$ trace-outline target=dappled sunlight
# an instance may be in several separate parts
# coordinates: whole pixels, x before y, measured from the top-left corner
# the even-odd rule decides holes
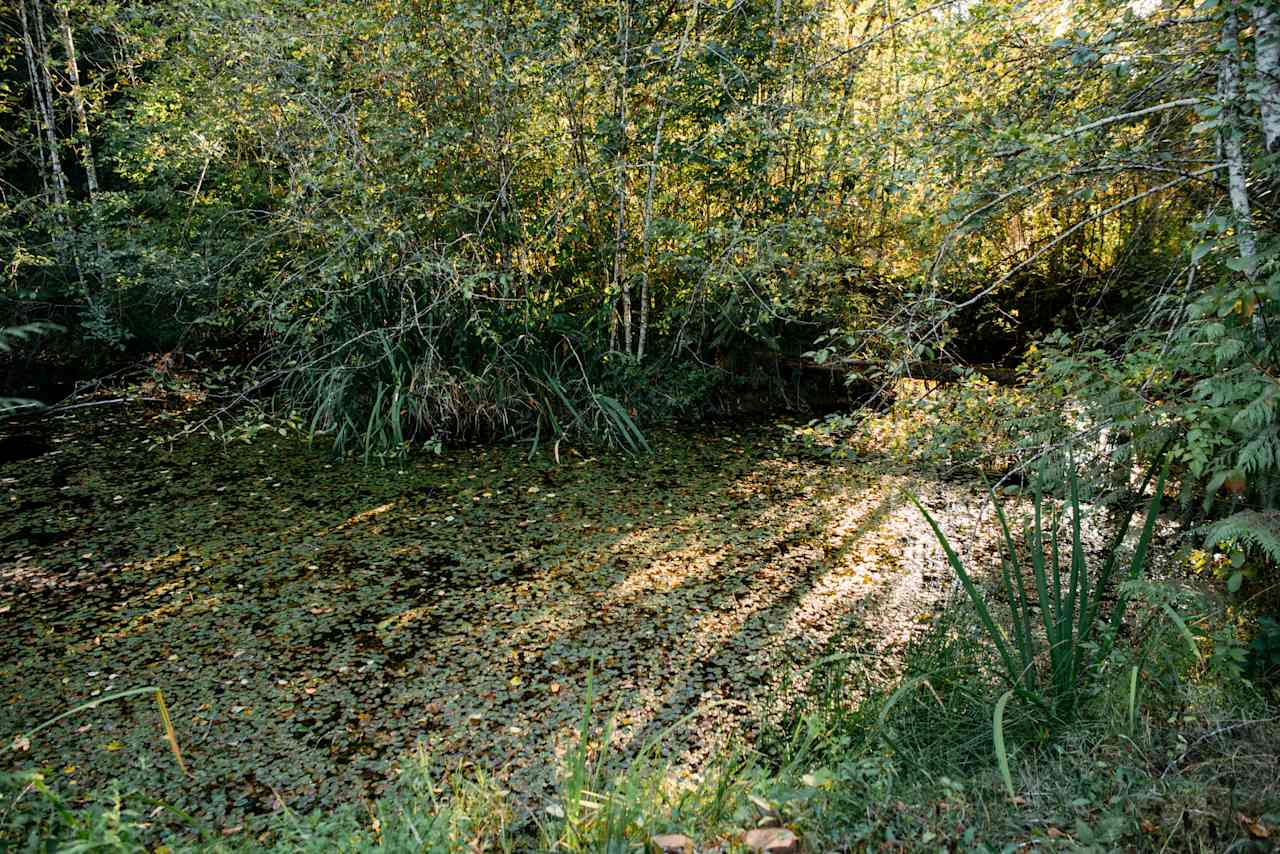
[[[59,587],[67,583],[60,573],[48,571],[41,563],[26,556],[20,556],[6,564],[0,571],[0,591],[7,599],[0,604],[0,613],[4,613],[12,608],[12,600],[7,597],[23,594],[35,593],[47,588]]]
[[[118,640],[144,632],[149,628],[168,619],[181,619],[195,613],[206,612],[217,608],[223,599],[222,595],[203,595],[197,600],[195,596],[189,592],[186,583],[175,581],[163,585],[159,590],[146,594],[144,598],[153,599],[163,595],[169,595],[169,601],[157,604],[149,610],[138,614],[111,628],[104,630],[95,640],[103,638]]]
[[[0,377],[0,793],[0,847],[253,848],[597,852],[849,851],[1065,847],[1231,850],[1280,838],[1229,752],[1254,741],[1196,695],[1259,719],[1280,682],[1280,335],[1280,194],[1280,6],[1122,0],[1005,2],[449,3],[80,3],[16,0],[0,34],[6,151],[0,162],[0,244],[5,247]],[[617,771],[645,765],[650,750],[666,776],[724,770],[724,781],[669,800]],[[1212,777],[1223,811],[1179,795]],[[1149,522],[1126,529],[1129,508],[1151,491]],[[576,744],[593,767],[561,781]]]
[[[688,579],[703,573],[725,559],[727,548],[700,537],[688,544],[665,552],[660,560],[656,559],[629,573],[604,594],[609,601],[623,602],[657,591],[669,592],[679,587]],[[613,547],[613,553],[621,555],[639,555],[652,554],[662,546],[662,537],[659,531],[624,538]],[[680,534],[694,527],[709,523],[703,516],[692,516],[683,520],[686,527],[672,526],[671,533]]]
[[[393,510],[396,506],[397,502],[388,502],[376,507],[354,514],[332,530],[339,531],[348,529]]]
[[[781,684],[833,649],[899,645],[943,592],[925,530],[901,498],[904,481],[860,464],[794,453],[774,428],[708,434],[696,443],[660,433],[652,456],[578,459],[547,467],[516,449],[481,448],[390,469],[354,465],[326,468],[306,449],[281,446],[265,479],[251,447],[227,449],[224,464],[253,486],[239,493],[215,470],[199,476],[181,462],[134,481],[108,472],[61,500],[77,502],[75,520],[63,515],[76,548],[30,541],[0,552],[4,623],[24,613],[57,615],[57,641],[5,642],[0,728],[52,715],[104,688],[95,674],[114,673],[114,685],[163,684],[195,776],[179,786],[193,805],[231,784],[237,794],[221,807],[227,817],[266,809],[279,797],[295,809],[377,790],[394,776],[398,757],[420,745],[446,765],[494,772],[515,792],[535,796],[555,777],[557,752],[575,740],[588,701],[598,725],[615,713],[611,750],[619,763],[660,734],[659,753],[691,769],[734,729],[758,719]],[[46,745],[91,774],[120,775],[139,754],[161,768],[164,749],[131,722],[127,704],[102,710],[102,727],[81,734],[69,723],[50,728]],[[59,462],[71,483],[82,468],[103,472],[95,456],[117,453],[110,441]],[[96,490],[120,496],[109,517],[87,511]],[[68,597],[55,583],[80,574],[89,598]],[[955,504],[975,501],[972,489],[931,484]],[[24,483],[33,500],[46,500],[38,476]],[[78,557],[90,553],[109,558],[97,565]]]
[[[662,708],[686,711],[694,717],[699,735],[691,750],[677,747],[666,752],[670,758],[693,763],[723,742],[733,728],[724,724],[726,716],[751,726],[753,718],[769,711],[763,703],[801,667],[847,635],[867,639],[884,636],[899,643],[911,634],[914,615],[927,611],[933,598],[920,582],[922,567],[897,560],[903,552],[902,503],[900,487],[864,469],[848,473],[863,485],[851,493],[842,478],[804,485],[801,498],[769,504],[755,518],[774,525],[758,549],[731,555],[730,560],[746,560],[737,577],[741,583],[731,600],[686,618],[692,636],[686,633],[669,665],[679,669],[662,680]],[[883,608],[880,587],[867,584],[872,572],[892,579],[896,586],[910,588],[910,603]],[[633,745],[658,733],[654,725],[623,733],[622,743]],[[714,575],[697,579],[706,584],[724,583],[727,578]],[[878,565],[875,570],[852,572],[865,560]],[[748,560],[762,553],[771,555],[767,562]],[[657,717],[652,724],[670,722]],[[889,518],[896,508],[899,518]]]

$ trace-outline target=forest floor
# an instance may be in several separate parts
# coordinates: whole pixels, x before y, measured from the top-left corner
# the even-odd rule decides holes
[[[972,534],[985,506],[979,484],[914,476],[873,456],[838,457],[805,444],[789,422],[654,433],[647,457],[561,450],[560,464],[520,446],[464,449],[381,464],[342,463],[297,438],[263,433],[246,445],[193,436],[161,449],[152,440],[174,426],[162,412],[92,409],[56,417],[42,428],[40,454],[0,465],[0,737],[5,738],[0,768],[46,767],[61,784],[87,790],[114,778],[164,795],[165,801],[226,828],[285,806],[298,810],[371,796],[387,782],[402,757],[421,746],[443,766],[490,772],[519,795],[543,792],[575,739],[590,698],[599,720],[614,714],[613,750],[622,758],[670,726],[658,752],[688,770],[728,738],[746,739],[804,678],[804,667],[835,651],[858,653],[872,679],[892,683],[906,641],[926,628],[953,584],[935,541],[904,493],[911,488],[960,542],[995,545]],[[111,702],[53,725],[15,751],[6,740],[80,703],[145,684],[162,687],[191,776],[181,777],[168,751],[154,702],[148,695]]]

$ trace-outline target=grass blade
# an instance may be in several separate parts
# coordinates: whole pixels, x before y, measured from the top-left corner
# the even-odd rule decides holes
[[[1014,660],[1006,639],[993,620],[983,598],[966,569],[961,559],[951,546],[948,539],[932,516],[912,492],[908,491],[907,496],[922,514],[930,526],[943,549],[952,568],[955,572],[972,603],[984,628],[997,650],[1005,669],[1005,675],[1011,686],[1017,687],[1019,681],[1020,669]]]
[[[102,696],[74,707],[58,715],[43,722],[24,734],[28,739],[43,730],[74,714],[92,709],[107,702],[141,694],[154,692],[160,690],[152,685],[140,688],[130,689]]]
[[[1082,530],[1082,516],[1079,493],[1079,485],[1073,464],[1071,464],[1071,485],[1070,496],[1072,516],[1072,539],[1067,600],[1064,608],[1065,636],[1069,653],[1068,665],[1061,686],[1061,696],[1066,698],[1081,669],[1084,640],[1083,629],[1087,603],[1087,582]]]
[[[190,776],[177,741],[175,730],[161,689],[156,686],[145,686],[108,694],[78,705],[43,722],[20,736],[28,741],[39,732],[67,718],[84,711],[90,710],[108,702],[144,694],[154,694],[159,710],[166,739],[183,774]]]
[[[1170,462],[1166,456],[1157,480],[1153,495],[1149,503],[1143,529],[1133,557],[1130,563],[1129,580],[1135,580],[1140,578],[1154,534],[1154,529],[1158,518]],[[1105,653],[1113,642],[1127,606],[1128,595],[1122,590],[1117,595],[1116,602],[1111,617],[1108,638],[1104,644],[1100,654]]]
[[[1004,714],[1006,705],[1013,695],[1013,691],[1006,691],[996,702],[993,717],[993,742],[1000,774],[1011,802],[1017,798],[1013,785],[1004,734]]]
[[[1009,602],[1015,643],[1018,648],[1022,663],[1021,677],[1028,691],[1035,691],[1034,657],[1035,651],[1030,632],[1030,612],[1021,580],[1022,574],[1017,549],[1001,504],[992,492],[992,499],[1006,545],[1008,559],[1001,564],[1002,580]]]
[[[1192,633],[1186,623],[1168,603],[1162,603],[1161,608],[1177,628],[1179,632],[1187,644],[1194,657],[1199,661],[1201,657],[1199,648]]]
[[[1160,463],[1159,474],[1152,499],[1149,503],[1141,539],[1149,543],[1149,536],[1145,528],[1149,527],[1153,530],[1169,469],[1168,444],[1157,456],[1138,490],[1139,495],[1143,495],[1157,473],[1156,464]],[[1120,547],[1128,533],[1134,514],[1131,509],[1125,516],[1107,552],[1108,556],[1098,581],[1098,590],[1104,590],[1112,577],[1120,552]],[[1130,577],[1135,578],[1135,565],[1131,562]],[[1090,624],[1096,619],[1096,607],[1090,617]],[[1120,611],[1120,604],[1118,600],[1116,609]],[[1145,560],[1145,550],[1143,556]]]
[[[161,689],[156,687],[155,696],[165,733],[166,739],[180,769],[185,776],[192,776],[186,766],[176,737],[176,733]]]
[[[1128,728],[1130,735],[1134,734],[1136,721],[1136,698],[1139,669],[1138,664],[1131,667],[1129,679],[1128,708]]]

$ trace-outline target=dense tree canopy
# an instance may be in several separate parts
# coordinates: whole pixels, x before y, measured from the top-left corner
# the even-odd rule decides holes
[[[1279,101],[1271,6],[1180,2],[817,2],[813,0],[399,3],[215,0],[157,3],[22,0],[4,19],[1,239],[6,259],[5,312],[16,322],[55,320],[71,330],[56,346],[84,355],[228,347],[260,368],[253,387],[274,391],[342,447],[386,448],[417,439],[584,433],[638,447],[638,423],[704,409],[727,385],[761,380],[743,369],[769,351],[874,367],[873,377],[912,373],[923,363],[1025,365],[1061,384],[1094,384],[1083,399],[1108,402],[1104,418],[1185,424],[1223,406],[1254,404],[1254,421],[1270,430],[1263,469],[1275,464],[1271,173]],[[1231,413],[1220,412],[1207,445],[1188,449],[1206,473],[1232,468]]]

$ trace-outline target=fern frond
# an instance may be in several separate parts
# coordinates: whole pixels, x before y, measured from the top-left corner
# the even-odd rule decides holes
[[[1274,424],[1276,414],[1275,395],[1268,390],[1257,396],[1241,409],[1232,419],[1232,423],[1235,428],[1245,434],[1262,429],[1269,425]]]
[[[1247,548],[1252,547],[1263,553],[1269,561],[1280,564],[1280,510],[1244,510],[1213,523],[1209,528],[1205,542],[1210,548],[1223,541],[1236,541]]]
[[[1280,433],[1273,429],[1249,441],[1241,450],[1238,457],[1238,467],[1249,473],[1261,473],[1275,468],[1280,461]]]
[[[18,326],[6,327],[0,327],[0,353],[10,352],[14,344],[32,338],[51,333],[62,331],[62,327],[55,324],[44,322],[36,322]]]

